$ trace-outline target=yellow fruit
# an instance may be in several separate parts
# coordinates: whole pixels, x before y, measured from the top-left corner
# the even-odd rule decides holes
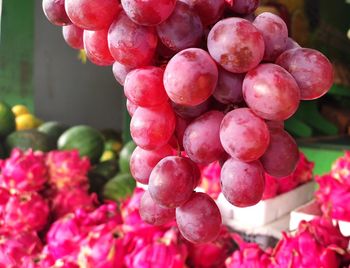
[[[25,130],[37,128],[42,122],[32,114],[22,114],[24,115],[17,116],[16,119],[16,130]]]
[[[111,160],[116,159],[116,156],[114,152],[110,150],[105,150],[100,159],[100,162],[108,161]]]
[[[23,105],[16,105],[12,107],[12,111],[15,115],[16,117],[21,115],[28,114],[30,113],[27,107]]]

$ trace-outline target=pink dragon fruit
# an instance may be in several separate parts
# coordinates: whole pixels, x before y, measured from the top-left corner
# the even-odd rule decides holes
[[[299,184],[305,183],[306,182],[312,180],[313,176],[314,162],[309,161],[306,157],[302,152],[300,152],[299,159],[296,169],[293,174],[295,178],[299,181]]]
[[[135,188],[133,195],[128,199],[121,204],[121,211],[123,220],[125,224],[132,226],[142,225],[145,224],[142,220],[139,213],[139,210],[141,199],[145,190],[141,188]]]
[[[104,225],[100,225],[91,230],[86,238],[82,241],[80,251],[78,257],[78,263],[80,267],[89,268],[120,268],[124,267],[123,262],[124,255],[123,240],[119,236],[118,230],[110,230],[110,228],[106,229]]]
[[[68,257],[69,258],[63,257],[65,258],[57,259],[53,258],[50,254],[46,252],[45,246],[43,251],[40,255],[33,257],[27,257],[23,262],[23,264],[21,268],[49,268],[47,267],[54,268],[79,268],[79,266],[76,262],[76,261]]]
[[[336,180],[343,184],[347,184],[350,188],[350,151],[346,151],[343,157],[338,158],[333,164],[332,166],[331,173],[330,175]]]
[[[87,173],[90,167],[90,163],[87,157],[80,158],[78,150],[73,150],[71,151],[53,151],[48,154],[46,160],[49,170],[49,181],[52,186],[58,189],[76,187],[81,187],[79,186],[87,187],[88,183]]]
[[[235,240],[239,246],[241,250],[234,251],[231,257],[226,260],[226,267],[229,268],[266,268],[275,267],[271,265],[271,257],[269,253],[264,251],[260,248],[258,244],[254,243],[247,243],[242,240],[238,235],[233,235]]]
[[[61,217],[69,213],[73,212],[77,209],[82,208],[92,211],[98,203],[96,194],[89,195],[87,189],[82,187],[78,188],[62,189],[53,196],[50,203],[53,214],[56,219]]]
[[[299,180],[292,174],[290,175],[285,177],[279,178],[277,182],[278,182],[278,194],[282,194],[290,191],[297,187],[299,184]]]
[[[7,189],[3,188],[0,187],[0,218],[2,217],[5,210],[6,205],[10,197],[10,194]]]
[[[3,218],[5,227],[11,229],[18,231],[38,231],[42,230],[45,226],[47,222],[49,214],[49,208],[47,203],[39,194],[35,192],[25,193],[11,195],[5,207]]]
[[[221,191],[220,179],[221,169],[219,162],[215,162],[205,166],[202,170],[202,175],[200,187],[205,190],[205,192],[209,195],[214,199],[217,199]]]
[[[25,263],[25,259],[31,256],[38,254],[42,250],[42,245],[40,240],[35,232],[19,232],[17,231],[12,233],[7,231],[2,231],[0,234],[0,267],[5,268],[16,268],[21,267],[21,265]]]
[[[350,221],[350,209],[349,205],[350,199],[350,185],[343,183],[336,179],[334,179],[331,175],[327,174],[320,177],[316,177],[316,181],[317,181],[319,185],[319,189],[316,191],[315,196],[317,201],[320,205],[323,214],[331,218],[346,221]]]
[[[10,157],[4,161],[3,160],[0,167],[1,173],[1,181],[4,187],[10,190],[13,190],[21,192],[32,191],[38,191],[42,189],[47,180],[47,168],[45,164],[45,155],[41,152],[34,152],[31,150],[24,152],[18,149],[14,149],[12,152]]]
[[[236,245],[234,241],[227,228],[223,226],[220,233],[219,237],[215,241],[208,243],[201,244],[197,244],[187,243],[189,252],[189,255],[187,263],[192,267],[201,268],[221,268],[225,267],[225,261],[232,253],[236,249]],[[205,256],[205,258],[202,257]]]
[[[265,174],[265,189],[263,194],[263,198],[262,199],[264,200],[272,198],[276,196],[278,191],[278,185],[279,187],[278,180],[280,179],[271,176],[266,173]]]

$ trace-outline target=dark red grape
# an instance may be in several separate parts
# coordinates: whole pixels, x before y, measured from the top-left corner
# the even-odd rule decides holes
[[[226,114],[221,124],[220,135],[221,143],[227,153],[233,157],[242,161],[247,162],[253,161],[259,159],[265,152],[269,144],[269,131],[267,126],[263,120],[257,116],[248,108],[238,108]]]
[[[243,15],[247,15],[254,12],[257,8],[259,5],[260,1],[258,0],[226,0],[226,1],[231,9],[236,13]]]
[[[83,37],[84,30],[78,27],[73,24],[65,26],[62,27],[62,31],[63,37],[67,44],[71,47],[75,49],[82,49],[84,48]]]
[[[165,89],[170,99],[174,102],[181,105],[194,106],[201,104],[208,99],[213,92],[216,86],[218,78],[218,70],[215,63],[207,52],[201,49],[195,48],[191,48],[182,51],[175,55],[169,62],[165,70],[164,77],[164,83]]]
[[[295,80],[286,70],[275,64],[261,64],[256,68],[248,72],[243,82],[243,93],[244,99],[248,106],[259,116],[265,119],[269,120],[282,121],[287,119],[295,113],[299,105],[300,99],[300,90]]]
[[[176,208],[176,220],[179,229],[182,235],[188,240],[193,243],[204,243],[212,241],[216,239],[219,234],[221,226],[222,221],[220,211],[213,199],[208,195],[204,193],[193,193],[190,200],[180,207]]]
[[[211,102],[211,99],[209,99],[204,102],[198,105],[194,106],[185,106],[177,104],[173,102],[172,103],[173,108],[176,114],[180,116],[185,119],[190,119],[195,118],[201,115],[209,110]]]
[[[270,128],[270,142],[269,146],[264,155],[260,159],[263,166],[266,172],[270,175],[278,178],[287,176],[291,174],[295,169],[297,165],[299,158],[299,153],[297,144],[294,140],[287,132],[280,128]]]
[[[210,54],[215,60],[219,64],[228,71],[236,73],[244,73],[252,69],[258,65],[263,58],[264,54],[265,46],[263,37],[259,31],[255,28],[251,22],[240,18],[227,18],[216,23],[209,33],[208,40],[208,50]]]
[[[43,0],[42,3],[42,7],[45,15],[49,21],[53,24],[58,26],[62,26],[71,24],[71,22],[65,10],[65,0]]]
[[[254,205],[258,203],[262,198],[264,192],[265,184],[264,170],[259,160],[247,163],[237,160],[230,158],[224,164],[221,171],[221,180],[222,192],[225,197],[229,202],[235,206],[240,207],[246,207]]]
[[[150,64],[154,56],[157,45],[157,36],[154,28],[138,25],[129,19],[125,13],[120,13],[109,29],[108,42],[111,54],[118,62],[127,66],[134,68],[145,66]]]
[[[329,61],[323,54],[316,50],[307,48],[297,48],[288,50],[281,54],[275,63],[286,69],[295,79],[300,89],[301,97],[302,100],[311,100],[319,98],[328,92],[333,83],[334,77],[332,64]]]

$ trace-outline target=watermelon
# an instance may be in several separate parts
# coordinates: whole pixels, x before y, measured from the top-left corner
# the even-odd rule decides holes
[[[53,121],[49,121],[44,123],[37,128],[38,131],[46,134],[52,137],[53,140],[57,141],[58,139],[62,134],[64,132],[68,129],[68,126],[58,122]]]
[[[94,173],[95,173],[99,174],[107,179],[109,179],[113,177],[117,174],[119,170],[119,166],[117,161],[115,160],[108,160],[110,161],[105,161],[97,164],[93,167],[91,171]]]
[[[6,138],[5,145],[6,148],[9,153],[15,148],[18,148],[25,151],[31,148],[35,151],[40,151],[47,152],[55,149],[55,142],[51,137],[44,133],[39,132],[35,129],[31,130],[27,130],[17,131],[12,133]]]
[[[0,101],[0,138],[4,138],[5,137],[14,131],[15,131],[16,127],[15,116],[10,107],[4,102]]]
[[[133,194],[133,192],[136,186],[136,182],[133,177],[129,174],[125,173],[126,174],[120,174],[116,176],[107,182],[104,187],[103,191],[103,195],[104,199],[109,200],[120,201],[129,197]]]
[[[90,126],[80,125],[76,126],[70,128],[63,133],[58,139],[57,146],[59,150],[68,150],[77,149],[81,156],[87,156],[92,163],[97,163],[102,155],[104,148],[104,139],[100,132]]]
[[[131,156],[133,152],[136,147],[136,144],[132,141],[127,142],[121,151],[119,157],[119,166],[121,173],[130,173],[130,164],[129,164]]]

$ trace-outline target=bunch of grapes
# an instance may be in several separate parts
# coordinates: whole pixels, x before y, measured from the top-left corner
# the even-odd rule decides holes
[[[293,172],[298,160],[298,145],[285,130],[283,122],[295,113],[301,100],[310,100],[322,97],[330,88],[333,81],[332,65],[326,57],[316,50],[301,47],[288,36],[288,29],[282,18],[270,13],[263,13],[255,17],[253,13],[260,4],[257,0],[48,0],[43,0],[43,9],[48,19],[55,25],[63,26],[63,37],[70,46],[76,49],[84,49],[89,60],[98,65],[112,65],[115,78],[124,88],[128,110],[132,118],[130,128],[132,137],[137,146],[131,158],[131,172],[139,183],[148,184],[148,190],[141,199],[140,214],[146,222],[159,225],[176,219],[179,229],[185,238],[195,243],[211,241],[219,234],[221,220],[220,212],[215,202],[206,194],[195,191],[200,179],[199,167],[219,160],[222,165],[221,179],[222,191],[229,202],[238,207],[244,207],[256,204],[261,200],[265,185],[264,173],[277,177],[284,177]]]

